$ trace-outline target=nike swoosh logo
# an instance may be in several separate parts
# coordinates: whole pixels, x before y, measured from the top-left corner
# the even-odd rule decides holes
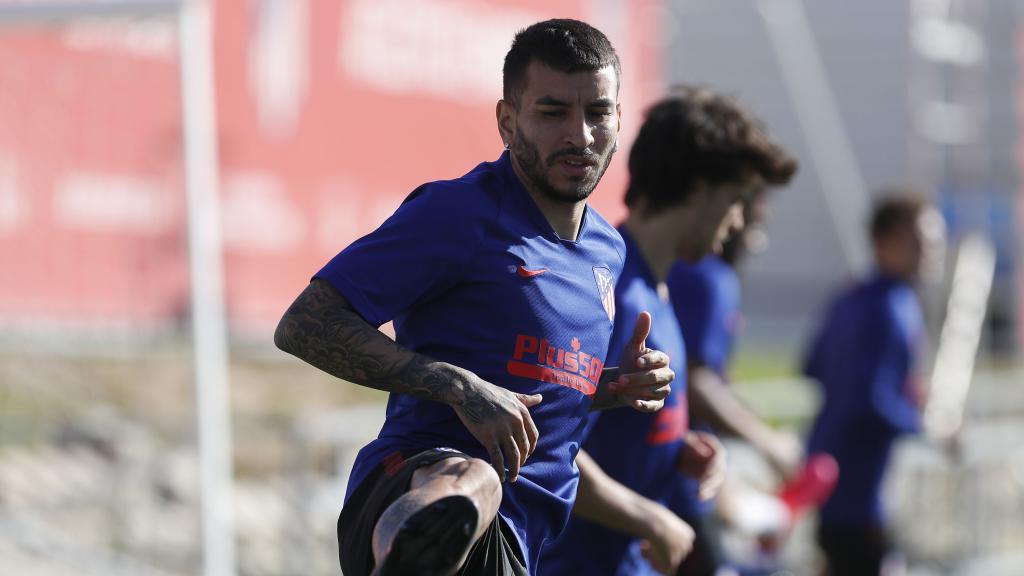
[[[528,278],[540,275],[541,274],[546,273],[549,269],[527,270],[523,265],[519,265],[517,270],[517,274],[521,277]]]

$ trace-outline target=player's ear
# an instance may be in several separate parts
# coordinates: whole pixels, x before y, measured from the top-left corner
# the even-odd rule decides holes
[[[515,117],[516,111],[514,105],[503,99],[497,102],[496,109],[496,119],[501,139],[506,146],[510,145],[513,142],[516,122]]]

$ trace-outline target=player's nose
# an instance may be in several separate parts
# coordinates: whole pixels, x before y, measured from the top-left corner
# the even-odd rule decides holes
[[[587,122],[586,115],[580,110],[568,115],[565,128],[565,142],[574,148],[582,150],[588,148],[594,144],[593,127]]]

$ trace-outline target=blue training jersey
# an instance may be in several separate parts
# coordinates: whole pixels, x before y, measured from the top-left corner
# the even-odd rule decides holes
[[[685,340],[688,362],[704,366],[718,374],[724,382],[728,381],[728,366],[736,339],[742,329],[741,288],[738,276],[733,267],[716,255],[709,255],[692,265],[679,260],[671,269],[667,279],[672,305]],[[682,517],[691,518],[708,514],[713,510],[713,501],[701,501],[699,497],[699,480],[681,476],[677,492],[670,504],[670,508]],[[695,421],[691,423],[694,429],[712,432],[709,425]]]
[[[839,478],[835,491],[820,513],[823,522],[855,527],[879,526],[884,520],[879,494],[892,443],[898,435],[918,431],[920,417],[917,402],[916,364],[925,332],[917,297],[909,285],[878,275],[840,294],[832,304],[806,358],[804,373],[821,384],[823,403],[809,437],[807,453],[826,451],[838,461]]]
[[[670,304],[658,292],[657,282],[636,245],[625,228],[619,227],[626,244],[626,263],[615,289],[616,319],[608,355],[611,362],[617,362],[633,333],[637,317],[643,311],[651,312],[653,322],[647,346],[667,353],[676,376],[663,409],[652,414],[626,408],[594,413],[583,447],[609,476],[635,491],[655,501],[666,503],[673,492],[673,484],[678,476],[676,463],[687,427],[686,382],[686,349]],[[638,540],[573,516],[562,537],[543,551],[540,575],[601,574],[631,575],[656,574],[640,552]]]
[[[718,374],[724,379],[727,375],[728,365],[736,338],[742,328],[741,291],[739,279],[733,267],[715,255],[709,255],[693,265],[679,260],[671,269],[666,282],[668,286],[673,307],[685,339],[689,361],[704,365]]]
[[[516,176],[506,151],[497,161],[481,164],[460,179],[423,184],[375,231],[351,244],[315,275],[333,285],[370,324],[377,326],[393,319],[398,344],[422,354],[470,370],[486,381],[519,393],[544,395],[542,403],[529,409],[540,434],[538,445],[514,483],[505,483],[499,512],[515,531],[531,573],[535,571],[540,547],[562,531],[573,505],[579,476],[574,461],[606,356],[614,314],[613,287],[623,265],[624,247],[620,236],[593,208],[587,207],[576,242],[560,239]],[[488,454],[448,405],[392,392],[380,436],[358,453],[348,487],[349,495],[382,459],[398,451],[451,447],[489,462]]]

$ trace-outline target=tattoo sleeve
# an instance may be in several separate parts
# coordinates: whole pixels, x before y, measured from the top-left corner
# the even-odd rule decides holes
[[[408,394],[453,405],[465,404],[472,373],[401,347],[365,320],[336,289],[323,280],[313,280],[299,296],[283,316],[275,332],[275,344],[281,349],[330,374],[353,383],[380,390]]]

